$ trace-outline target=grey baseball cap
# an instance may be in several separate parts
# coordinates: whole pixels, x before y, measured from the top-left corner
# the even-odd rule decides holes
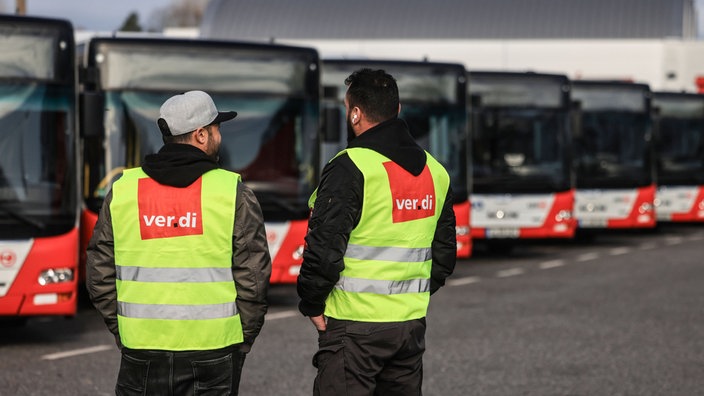
[[[211,97],[206,92],[196,90],[173,96],[165,101],[160,108],[160,117],[157,122],[161,131],[164,136],[175,136],[185,134],[193,131],[199,128],[233,119],[237,116],[237,112],[233,111],[223,112],[218,111]]]

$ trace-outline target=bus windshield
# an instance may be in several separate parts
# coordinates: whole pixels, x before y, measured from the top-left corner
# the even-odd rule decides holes
[[[513,193],[546,193],[566,191],[572,188],[569,153],[571,142],[569,127],[569,85],[566,77],[558,75],[525,74],[481,72],[470,72],[469,93],[479,100],[473,109],[472,155],[473,167],[473,191],[480,194]]]
[[[219,109],[232,109],[238,112],[237,119],[220,125],[222,140],[219,154],[221,167],[240,173],[244,181],[253,188],[267,213],[289,210],[308,211],[300,207],[308,198],[307,194],[312,184],[311,176],[313,160],[311,148],[306,146],[306,137],[303,130],[304,114],[313,112],[311,108],[307,109],[304,101],[285,97],[245,97],[220,93],[210,95]],[[158,151],[163,144],[161,135],[154,122],[159,116],[159,109],[162,103],[175,93],[137,92],[109,92],[107,96],[108,108],[113,109],[112,116],[105,123],[112,126],[107,135],[109,142],[106,160],[110,169],[139,166],[144,156]],[[98,194],[104,195],[109,186],[104,183],[99,186]]]
[[[161,134],[156,124],[161,104],[172,95],[188,90],[197,89],[207,91],[221,111],[238,111],[237,118],[220,126],[222,141],[219,155],[222,167],[239,173],[256,194],[267,222],[308,216],[307,201],[316,183],[317,92],[307,93],[309,65],[308,59],[291,57],[269,62],[267,57],[256,51],[249,53],[211,49],[204,45],[152,48],[133,44],[129,46],[102,45],[96,55],[100,63],[100,79],[103,87],[110,87],[105,94],[106,106],[105,133],[106,149],[102,164],[96,163],[92,170],[100,177],[93,177],[91,194],[97,207],[121,169],[139,166],[144,156],[158,151],[163,144]],[[129,65],[130,73],[118,65]]]
[[[649,145],[649,118],[643,114],[607,111],[584,113],[582,120],[583,134],[577,146],[577,188],[598,188],[629,185],[633,183],[640,185],[651,184],[650,166],[647,162]]]
[[[0,123],[6,126],[0,133],[0,239],[18,239],[56,235],[67,232],[75,226],[77,215],[75,144],[75,92],[72,78],[62,74],[68,67],[57,67],[56,57],[63,56],[65,60],[70,50],[68,42],[61,41],[56,31],[49,28],[37,27],[28,30],[26,35],[16,31],[8,32],[9,27],[1,27],[0,32]]]
[[[582,114],[580,131],[577,132],[576,157],[577,188],[609,188],[618,187],[623,188],[644,186],[653,183],[653,172],[651,151],[651,122],[647,87],[636,85],[621,84],[615,85],[585,82],[576,84],[573,88],[573,99],[580,103]]]
[[[704,96],[692,96],[686,97],[668,96],[660,97],[656,94],[654,103],[660,109],[659,136],[657,147],[659,161],[658,180],[661,184],[672,185],[704,184]]]
[[[474,191],[481,193],[508,192],[519,193],[561,191],[569,189],[570,181],[564,148],[567,143],[567,112],[550,109],[518,109],[485,108],[481,113],[478,127],[481,131],[473,143],[474,177]]]

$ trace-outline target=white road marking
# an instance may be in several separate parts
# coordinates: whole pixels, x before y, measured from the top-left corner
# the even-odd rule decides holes
[[[695,234],[690,236],[686,239],[689,241],[698,241],[704,239],[704,235],[700,234]]]
[[[480,278],[476,276],[469,276],[471,277],[467,277],[455,279],[451,279],[446,282],[447,287],[448,286],[460,286],[479,282]]]
[[[564,260],[558,259],[557,260],[553,260],[540,263],[539,266],[540,269],[548,269],[560,267],[565,265],[565,264]]]
[[[665,244],[669,246],[671,246],[679,244],[683,242],[683,238],[681,237],[668,237],[666,238],[665,239]]]
[[[617,247],[619,248],[614,248],[610,250],[609,254],[613,256],[621,255],[629,253],[632,250],[628,247]]]
[[[296,316],[299,314],[298,311],[294,310],[286,310],[288,311],[284,311],[273,313],[269,313],[265,315],[265,320],[273,320],[287,318]]]
[[[497,277],[501,278],[513,276],[520,275],[525,273],[525,270],[521,268],[513,268],[511,269],[510,269],[499,271],[496,274]]]
[[[99,345],[92,347],[78,349],[50,354],[44,355],[41,358],[41,360],[56,360],[71,357],[94,353],[110,350],[116,348],[114,345]]]
[[[110,350],[114,348],[112,345],[97,345],[97,346],[72,350],[50,354],[41,356],[40,360],[56,360],[71,357],[94,353]],[[299,311],[291,310],[279,312],[267,314],[265,318],[268,320],[274,320],[297,316]]]
[[[576,260],[579,262],[582,262],[594,260],[598,259],[600,257],[599,253],[593,252],[589,252],[591,253],[585,253],[578,256]]]
[[[656,248],[657,247],[657,243],[653,242],[646,242],[639,245],[639,249],[644,250],[651,250]]]

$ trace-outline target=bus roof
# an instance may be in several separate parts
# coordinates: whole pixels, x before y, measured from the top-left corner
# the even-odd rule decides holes
[[[242,92],[254,89],[261,89],[264,80],[269,82],[267,93],[307,95],[318,91],[319,56],[314,48],[233,41],[143,37],[97,37],[90,40],[80,80],[90,88],[99,83],[102,89],[111,90],[127,89],[146,90],[182,89],[197,84],[212,91]]]
[[[4,25],[13,24],[25,26],[51,26],[59,30],[70,31],[73,35],[73,25],[67,20],[55,18],[24,16],[0,14],[0,24]]]
[[[381,68],[385,66],[387,67],[402,68],[404,67],[422,69],[422,68],[435,69],[446,69],[465,72],[464,65],[459,63],[439,62],[416,61],[404,60],[392,60],[370,59],[358,58],[360,59],[323,59],[323,64],[340,65],[344,65],[348,64],[353,65],[357,64],[362,65],[368,65],[371,67],[377,67]]]
[[[569,82],[569,78],[563,74],[542,73],[532,72],[523,72],[501,71],[477,70],[468,70],[468,75],[470,79],[475,78],[479,78],[487,80],[492,79],[506,79],[504,78],[533,80],[531,79],[553,80],[558,81],[562,83]]]
[[[307,47],[256,42],[225,40],[188,39],[182,38],[160,37],[105,37],[100,36],[89,39],[89,46],[94,47],[102,44],[106,44],[128,46],[133,46],[178,47],[215,48],[237,48],[276,52],[289,52],[306,53],[317,58],[318,54],[317,50],[313,48]]]
[[[572,80],[572,85],[575,87],[581,87],[588,88],[590,87],[597,88],[601,87],[604,88],[608,87],[613,89],[617,88],[625,90],[633,90],[650,91],[650,88],[648,84],[619,80]]]

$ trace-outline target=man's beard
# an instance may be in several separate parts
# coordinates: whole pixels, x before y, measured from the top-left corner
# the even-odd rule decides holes
[[[212,159],[216,162],[219,162],[219,154],[220,144],[216,144],[214,141],[212,133],[208,128],[209,141],[208,144],[206,148],[206,154]]]
[[[207,155],[216,162],[220,163],[219,162],[219,147],[215,147],[211,146],[212,147],[208,147],[208,150]]]

